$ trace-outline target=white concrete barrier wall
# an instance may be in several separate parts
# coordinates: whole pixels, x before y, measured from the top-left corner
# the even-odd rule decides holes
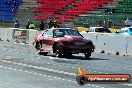
[[[106,45],[108,41],[107,42],[106,35],[97,35],[97,41],[95,45],[96,47],[95,52],[101,52],[106,50],[107,49]]]
[[[97,53],[104,51],[106,53],[110,53],[115,55],[116,54],[122,55],[126,55],[128,54],[132,56],[131,54],[132,52],[132,45],[131,47],[132,42],[129,42],[132,40],[132,36],[130,35],[118,35],[104,34],[96,34],[98,35],[86,33],[82,33],[82,34],[84,37],[92,40],[96,47],[95,52],[99,52]],[[129,38],[129,39],[126,38],[130,37]]]
[[[93,44],[95,45],[97,41],[97,35],[90,34],[86,33],[82,33],[82,34],[84,37],[85,38],[92,40]]]
[[[13,33],[15,29],[16,28],[0,28],[0,39],[3,41],[11,41],[9,42],[13,41]]]
[[[36,41],[34,41],[35,37],[35,36],[39,35],[42,31],[32,30],[34,29],[28,29],[27,32],[28,40],[27,38],[27,43],[32,44]]]
[[[128,55],[132,56],[132,36],[130,35],[104,35],[98,34],[98,35],[96,34],[82,33],[83,36],[88,39],[92,40],[95,46],[96,47],[95,52],[100,52],[105,51],[103,52],[108,53],[117,54],[115,53],[119,52],[119,55]],[[14,36],[14,31],[16,30],[20,31],[18,30],[26,30],[26,41],[25,43],[32,44],[34,43],[34,40],[35,36],[36,36],[42,32],[44,31],[40,31],[29,29],[28,30],[26,29],[22,29],[6,28],[0,28],[0,39],[4,41],[5,41],[9,40],[10,42],[15,40],[13,40]]]
[[[7,36],[7,41],[13,42],[13,34],[14,28],[8,28],[7,31],[8,31]]]
[[[0,40],[2,36],[2,30],[1,32],[2,28],[0,28]]]
[[[119,53],[119,55],[126,55],[127,49],[126,47],[127,43],[127,39],[126,41],[127,36],[119,35],[120,36],[116,35],[101,35],[103,36],[98,36],[97,39],[97,44],[96,45],[98,46],[95,46],[99,49],[97,50],[102,50],[106,52],[104,53],[108,53],[117,54]]]
[[[127,50],[127,55],[128,55],[132,56],[132,36],[130,37],[127,38],[128,43],[127,41],[127,48],[126,46]]]
[[[8,29],[6,28],[0,28],[0,39],[3,41],[7,41],[7,37]]]

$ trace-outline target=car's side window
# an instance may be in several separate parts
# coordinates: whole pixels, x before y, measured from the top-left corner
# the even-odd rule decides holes
[[[52,30],[48,30],[43,34],[48,37],[52,37]]]
[[[89,29],[89,32],[94,32],[94,29],[90,28],[92,29]]]
[[[132,32],[132,28],[129,28],[129,31]]]
[[[64,30],[60,30],[62,29],[58,30],[54,30],[54,37],[63,37],[65,34]]]

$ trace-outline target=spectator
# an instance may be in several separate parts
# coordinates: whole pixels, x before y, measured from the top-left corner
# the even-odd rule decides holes
[[[104,26],[103,24],[104,30],[103,31],[107,33],[111,33],[109,29],[108,28],[108,22],[106,21],[104,21]]]
[[[83,27],[88,28],[89,28],[89,23],[85,23],[84,22]]]
[[[44,30],[44,24],[42,20],[39,26],[40,30]]]
[[[107,27],[107,21],[104,21],[103,24],[104,27]]]
[[[53,21],[49,21],[48,24],[50,29],[51,28],[53,27]]]
[[[127,20],[125,22],[126,27],[128,27],[132,25],[132,23],[130,19],[128,17]]]
[[[16,14],[17,10],[14,8],[10,11],[14,14]]]
[[[35,26],[33,22],[31,20],[30,26],[29,24],[29,29],[35,29]]]
[[[26,26],[26,29],[29,29],[30,21],[29,19]]]
[[[14,6],[16,6],[17,2],[16,4],[16,0],[14,0],[13,3]]]
[[[59,26],[56,21],[56,19],[53,23],[53,27],[56,28],[60,27]]]
[[[14,25],[14,28],[19,28],[19,22],[16,18],[16,21]]]
[[[100,27],[104,26],[102,25],[102,21],[99,21],[97,26]]]
[[[112,22],[113,21],[109,20],[107,22],[107,27],[110,28],[111,28],[112,24]]]

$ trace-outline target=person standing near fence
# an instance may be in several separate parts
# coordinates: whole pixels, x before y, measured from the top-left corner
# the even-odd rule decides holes
[[[59,28],[59,26],[57,22],[56,21],[55,19],[53,22],[53,27],[55,28]]]
[[[39,26],[40,30],[44,30],[44,26],[45,27],[43,22],[42,20]]]
[[[14,28],[19,28],[19,21],[16,19],[14,26]]]
[[[127,19],[125,22],[126,27],[130,27],[132,25],[132,21],[128,18]]]
[[[29,24],[29,29],[35,29],[35,26],[33,22],[31,20],[30,26]]]
[[[29,19],[26,26],[26,29],[29,29],[30,21]]]
[[[49,28],[52,28],[54,24],[53,21],[50,20],[48,23]]]
[[[109,19],[107,22],[107,27],[110,28],[111,28],[112,24],[112,21]]]

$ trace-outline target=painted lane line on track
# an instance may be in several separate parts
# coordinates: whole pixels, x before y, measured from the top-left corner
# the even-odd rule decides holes
[[[124,84],[122,85],[129,86],[130,86],[131,88],[132,84]]]
[[[65,65],[60,65],[51,63],[43,63],[45,64],[58,66],[62,67]],[[25,59],[23,60],[30,61],[38,63],[42,63],[43,64],[42,62],[33,60]],[[74,69],[77,67],[65,66],[65,67],[69,68]]]
[[[34,73],[27,71],[21,70],[17,70],[20,71],[22,71],[26,73],[37,75],[46,77],[50,78],[54,79],[52,78],[64,81],[70,81],[68,82],[78,83],[76,81],[68,80],[62,78],[54,77],[46,75],[43,75],[38,73]],[[103,88],[105,87],[98,86],[91,84],[87,84],[87,85],[98,88]],[[5,68],[11,70],[15,70],[16,72],[17,69],[10,68],[6,67],[3,68]],[[124,84],[122,85],[128,86],[132,86],[132,85],[128,84]],[[1,67],[2,67],[4,66],[0,66]]]
[[[45,63],[45,64],[58,66],[63,67],[65,65],[61,65],[49,63]],[[41,63],[40,61],[31,60],[27,59],[25,59],[23,60],[31,61],[39,63]],[[65,67],[73,69],[76,69],[76,67],[66,66]],[[94,70],[89,70],[87,71],[91,71],[98,73],[102,73],[104,72],[93,71]],[[110,74],[108,73],[103,73],[106,74]],[[44,63],[42,63],[42,64],[43,64]]]
[[[68,72],[63,72],[63,71],[61,71],[59,72],[59,70],[49,69],[49,68],[43,68],[44,67],[32,66],[32,65],[23,64],[23,63],[16,63],[16,62],[7,61],[7,60],[0,60],[1,62],[11,63],[12,64],[20,65],[20,66],[32,67],[32,68],[41,69],[41,70],[47,70],[52,72],[52,71],[56,73],[58,73],[58,72],[63,74],[66,74],[71,76],[75,76],[77,74],[71,73],[70,74]],[[121,84],[126,86],[132,86],[132,84]],[[64,81],[66,79],[58,78]],[[25,71],[26,73],[29,73],[28,71]],[[38,75],[37,73],[34,73],[35,75]],[[9,68],[10,70],[13,70],[13,69]],[[46,76],[50,78],[51,76]],[[100,87],[100,88],[104,88],[104,87]],[[4,68],[7,68],[7,67],[4,67]],[[99,72],[99,73],[102,73],[102,72]],[[23,71],[22,69],[21,71]],[[30,72],[31,73],[31,72]],[[95,86],[96,87],[96,86]],[[98,86],[97,86],[98,87]]]
[[[93,70],[88,70],[88,71],[91,71],[101,74],[103,73],[103,74],[109,74],[109,73],[103,73],[103,72],[96,71],[94,70],[94,71]],[[32,61],[33,62],[41,63],[40,61],[30,60],[29,59],[23,59],[27,61]],[[46,63],[50,65],[61,66],[61,67],[65,65],[57,65],[58,64]],[[11,58],[16,58],[16,57],[12,57],[12,56],[5,56],[11,59]],[[74,69],[75,67],[65,66],[66,67]],[[43,64],[43,63],[42,64]]]
[[[19,63],[13,62],[4,60],[0,60],[2,62],[9,63],[17,65],[24,66],[33,67],[33,68],[35,67],[30,65]],[[54,78],[52,76],[44,75],[36,73],[32,73],[32,72],[21,70],[17,70],[19,71],[23,72],[22,71],[26,73],[37,75],[46,77],[50,78]],[[72,82],[77,84],[77,82],[76,81],[68,80],[62,78],[54,77],[55,79],[59,79],[59,80]],[[73,72],[72,75],[71,74],[70,72],[70,74],[64,73],[62,74],[65,74],[70,75],[70,76],[75,76],[75,74]],[[14,70],[12,69],[7,67],[3,67],[5,68],[10,70]],[[89,87],[90,86],[95,87],[97,86],[93,85],[92,83],[91,85],[90,83]],[[100,86],[99,86],[98,85],[97,88],[105,88]],[[39,68],[41,67],[36,67]],[[4,66],[0,66],[2,67]],[[42,69],[41,68],[41,70],[42,70]],[[15,71],[16,71],[16,70],[15,69]]]
[[[12,68],[1,66],[0,67],[1,68],[3,68],[16,71],[22,71],[26,73],[37,75],[46,77],[51,78],[57,79],[65,81],[69,81],[67,80],[62,78],[49,76],[48,75],[44,75],[39,73],[34,73],[29,71],[19,70]],[[71,80],[71,82],[75,82],[73,81]]]
[[[1,62],[13,64],[26,67],[31,67],[31,68],[43,70],[56,73],[63,74],[71,76],[76,76],[76,74],[75,73],[71,73],[58,70],[54,70],[54,69],[47,68],[36,66],[26,64],[14,62],[5,60],[0,60]]]
[[[40,61],[30,60],[29,59],[23,59],[27,61],[32,61],[32,62],[41,63]],[[60,66],[61,67],[65,65],[57,65],[57,64],[52,64],[52,63],[45,63],[45,64],[49,64],[50,65]],[[16,57],[12,57],[12,56],[6,56],[6,59],[12,59],[12,58],[16,58]],[[77,67],[65,66],[65,67],[73,69]],[[43,64],[43,63],[42,63]]]
[[[77,85],[77,82],[72,80],[62,79],[64,78],[54,77],[50,76],[37,73],[33,73],[29,71],[19,70],[15,69],[2,66],[0,66],[2,68],[9,69],[9,70],[22,71],[26,73],[37,75],[50,78],[49,80],[56,79],[64,81],[73,82],[71,83],[76,83]],[[104,88],[105,87],[98,86],[91,84],[86,84],[89,86],[100,88]]]
[[[50,63],[46,63],[50,65],[61,66],[62,67],[64,65],[59,65]],[[36,62],[39,63],[37,62],[41,63],[38,61],[38,62],[34,60],[32,60],[24,59],[24,60]],[[66,66],[66,67],[74,69],[75,67]],[[101,73],[103,72],[92,71],[97,73]],[[91,71],[93,70],[88,70]],[[108,74],[107,72],[106,74]]]
[[[27,61],[32,61],[32,62],[42,63],[40,61],[30,60],[29,59],[23,59]],[[58,64],[46,63],[50,65],[60,66],[61,67],[65,65],[57,65]],[[75,69],[75,67],[71,67],[71,66],[64,66],[68,68]],[[104,72],[98,72],[98,71],[89,70],[89,71],[93,71],[93,72],[100,73],[100,74]],[[17,57],[5,56],[9,58],[16,58]],[[109,73],[104,73],[104,74],[109,74]],[[51,57],[52,59],[53,57]],[[43,64],[43,63],[42,64]]]
[[[58,66],[63,67],[64,65],[53,64],[48,62],[49,63],[45,63],[45,64]],[[37,62],[38,63],[42,63],[43,65],[43,63],[38,61],[38,62],[34,60],[25,59],[23,60],[30,61]],[[76,69],[76,67],[66,66],[65,67],[73,69]],[[87,71],[92,71],[98,73],[103,73],[101,72],[90,70]],[[109,73],[104,73],[107,74]]]

